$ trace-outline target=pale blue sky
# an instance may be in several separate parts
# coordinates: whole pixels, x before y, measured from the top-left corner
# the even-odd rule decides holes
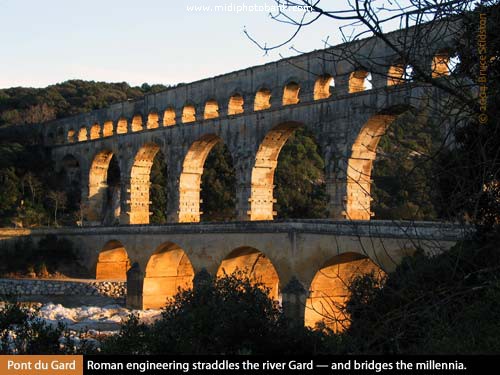
[[[280,59],[279,53],[287,57],[296,53],[287,46],[266,56],[243,33],[244,27],[260,41],[271,44],[285,40],[293,30],[292,26],[278,23],[270,18],[267,12],[189,12],[186,5],[274,5],[273,0],[181,0],[177,1],[161,0],[0,0],[0,33],[1,37],[0,88],[19,86],[41,87],[71,79],[80,79],[113,82],[125,81],[136,86],[144,82],[170,84],[192,81]],[[330,42],[340,43],[339,25],[328,19],[321,20],[304,30],[292,44],[296,48],[304,52],[325,47],[323,41],[328,35]]]

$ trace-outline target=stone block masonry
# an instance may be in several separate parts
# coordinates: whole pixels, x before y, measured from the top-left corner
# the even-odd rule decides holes
[[[77,281],[26,279],[0,279],[0,296],[21,296],[25,297],[32,296],[61,296],[108,297],[116,299],[121,299],[125,297],[126,293],[126,282],[120,281],[109,281],[81,280]]]

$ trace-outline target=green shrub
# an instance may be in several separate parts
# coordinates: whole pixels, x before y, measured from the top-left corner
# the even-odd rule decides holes
[[[354,281],[350,286],[352,296],[345,309],[352,319],[351,327],[345,332],[347,345],[346,350],[361,353],[496,353],[500,352],[500,327],[497,320],[500,315],[500,255],[495,241],[472,240],[459,243],[451,250],[436,256],[430,257],[420,253],[405,259],[395,272],[389,274],[382,287],[369,275]]]
[[[127,323],[122,326],[120,333],[104,342],[103,351],[107,353],[158,354],[295,354],[318,353],[335,350],[337,342],[321,332],[315,332],[303,327],[291,326],[284,317],[281,309],[276,302],[268,297],[268,291],[260,284],[256,284],[241,273],[236,273],[213,280],[207,273],[204,278],[197,275],[196,286],[193,290],[179,291],[171,303],[163,309],[161,318],[150,327],[139,322],[136,316],[132,316]]]

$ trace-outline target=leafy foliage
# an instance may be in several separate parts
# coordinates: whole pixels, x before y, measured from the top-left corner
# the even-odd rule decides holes
[[[168,174],[167,167],[163,153],[159,151],[154,160],[151,170],[151,184],[150,189],[151,209],[152,213],[151,220],[151,224],[165,224],[167,221],[166,214],[167,210],[168,186],[167,182]]]
[[[236,193],[236,178],[231,155],[227,147],[223,143],[219,143],[213,147],[207,158],[204,168],[204,172],[202,176],[201,193],[202,202],[201,207],[203,214],[200,218],[204,221],[223,221],[230,220],[235,218]]]
[[[417,115],[407,112],[394,121],[380,141],[377,151],[377,156],[373,168],[373,199],[372,208],[376,219],[434,220],[440,215],[435,206],[438,200],[436,183],[434,177],[436,159],[442,145],[442,135],[438,126],[424,114]]]
[[[487,46],[485,58],[488,62],[486,77],[481,77],[479,49],[476,37],[464,38],[457,43],[458,54],[461,58],[459,73],[471,78],[475,82],[480,82],[478,78],[486,78],[486,86],[487,94],[484,114],[478,106],[470,109],[465,122],[456,124],[454,131],[456,146],[443,155],[441,162],[440,188],[443,193],[442,209],[451,216],[463,217],[475,224],[483,232],[498,231],[500,227],[500,159],[498,152],[500,148],[500,62],[498,57],[500,53],[500,4],[495,1],[487,1],[469,14],[464,15],[464,23],[465,35],[476,36],[479,31],[480,13],[486,14],[486,34]],[[480,115],[486,116],[486,122],[481,122]]]
[[[263,285],[255,283],[239,272],[212,280],[207,273],[193,290],[180,290],[163,311],[161,319],[151,326],[142,325],[135,316],[131,316],[118,335],[103,343],[102,349],[106,353],[159,354],[271,354],[304,354],[320,351],[326,337],[321,332],[314,332],[302,327],[290,327],[276,302],[270,299]]]
[[[324,172],[324,161],[312,134],[303,128],[298,128],[281,150],[278,160],[278,165],[275,174],[275,183],[276,187],[275,194],[277,200],[276,209],[279,218],[322,218],[327,217],[326,206],[328,202]]]
[[[153,93],[164,90],[167,86],[144,84],[140,87],[132,87],[125,83],[111,83],[77,80],[71,80],[50,86],[41,89],[17,87],[0,90],[0,125],[34,124],[103,108],[117,102],[138,99],[148,93]]]
[[[34,273],[41,277],[46,277],[51,273],[69,271],[70,276],[75,276],[74,267],[78,260],[72,242],[66,239],[59,238],[54,235],[47,235],[35,244],[30,236],[16,241],[13,247],[1,247],[0,251],[3,261],[0,268],[1,274],[20,273],[25,274]]]
[[[396,354],[407,353],[460,353],[464,354],[485,353],[497,353],[500,349],[500,331],[496,317],[500,312],[500,275],[498,271],[500,256],[494,244],[476,239],[457,244],[453,249],[440,255],[431,257],[419,253],[415,256],[406,258],[396,271],[389,274],[382,287],[376,279],[369,275],[357,280],[350,285],[351,297],[345,309],[352,319],[351,325],[345,334],[346,349],[362,353]]]

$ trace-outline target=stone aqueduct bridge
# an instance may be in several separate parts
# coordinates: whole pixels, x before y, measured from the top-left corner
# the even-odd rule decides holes
[[[268,286],[273,297],[281,299],[286,313],[311,325],[325,315],[339,314],[336,303],[342,303],[347,297],[346,280],[361,273],[392,270],[405,254],[419,248],[432,253],[449,248],[463,233],[457,228],[447,224],[370,222],[370,175],[379,139],[398,116],[411,109],[425,112],[428,101],[440,100],[440,93],[429,85],[404,82],[406,67],[386,44],[375,37],[175,87],[134,102],[124,102],[93,112],[51,122],[43,126],[43,138],[59,168],[64,169],[71,178],[80,181],[86,221],[91,227],[60,229],[52,232],[72,240],[78,248],[84,265],[99,278],[123,278],[131,263],[138,262],[128,273],[128,302],[133,306],[158,307],[179,287],[192,285],[194,274],[204,268],[213,275],[241,269]],[[280,150],[292,133],[299,127],[306,127],[315,137],[324,157],[330,221],[273,222],[273,180]],[[236,204],[238,223],[200,223],[200,182],[206,157],[218,142],[224,142],[231,154],[237,179]],[[444,80],[448,74],[450,27],[429,30],[407,29],[388,34],[387,38],[396,44],[432,34],[433,45],[423,45],[417,55],[431,78]],[[149,226],[149,189],[151,168],[156,155],[163,155],[168,169],[168,226]],[[120,226],[103,226],[109,192],[107,176],[113,158],[120,169],[120,208],[114,211]],[[337,58],[351,49],[354,59]],[[27,233],[35,237],[47,234],[42,230]]]
[[[0,242],[28,235],[37,240],[48,234],[55,234],[59,237],[69,239],[76,246],[82,265],[99,279],[125,279],[125,272],[131,263],[138,263],[128,275],[128,304],[137,307],[158,307],[164,305],[167,298],[173,296],[178,287],[192,287],[194,275],[204,269],[214,276],[233,272],[237,269],[247,272],[253,279],[261,281],[269,288],[273,297],[282,301],[283,308],[289,316],[312,325],[325,314],[335,315],[338,311],[331,301],[343,302],[347,295],[346,285],[352,277],[372,271],[380,273],[393,270],[405,255],[412,254],[417,248],[433,255],[446,250],[465,234],[464,229],[453,224],[423,222],[302,220],[295,221],[174,224],[160,226],[142,225],[48,229],[13,229],[0,231]]]
[[[120,171],[120,210],[115,210],[121,224],[149,224],[149,187],[151,166],[156,155],[163,155],[168,168],[168,222],[198,222],[200,218],[200,182],[206,157],[215,144],[222,141],[230,150],[237,179],[236,206],[238,220],[273,220],[273,180],[280,150],[295,129],[305,127],[314,135],[324,156],[327,191],[329,195],[329,216],[334,219],[370,220],[370,176],[378,142],[389,125],[400,115],[410,109],[425,111],[427,100],[439,100],[439,92],[426,85],[404,82],[405,67],[384,42],[374,38],[314,52],[172,88],[137,101],[120,103],[98,111],[55,121],[44,126],[44,142],[52,147],[52,156],[60,168],[71,170],[81,181],[83,202],[87,202],[86,220],[94,224],[102,223],[108,193],[107,174],[111,159],[116,158]],[[422,47],[419,57],[434,79],[448,79],[449,44],[448,28],[427,31],[434,34],[434,45]],[[410,39],[419,29],[413,28],[387,34],[395,43]],[[351,61],[335,58],[351,48],[358,66]]]

